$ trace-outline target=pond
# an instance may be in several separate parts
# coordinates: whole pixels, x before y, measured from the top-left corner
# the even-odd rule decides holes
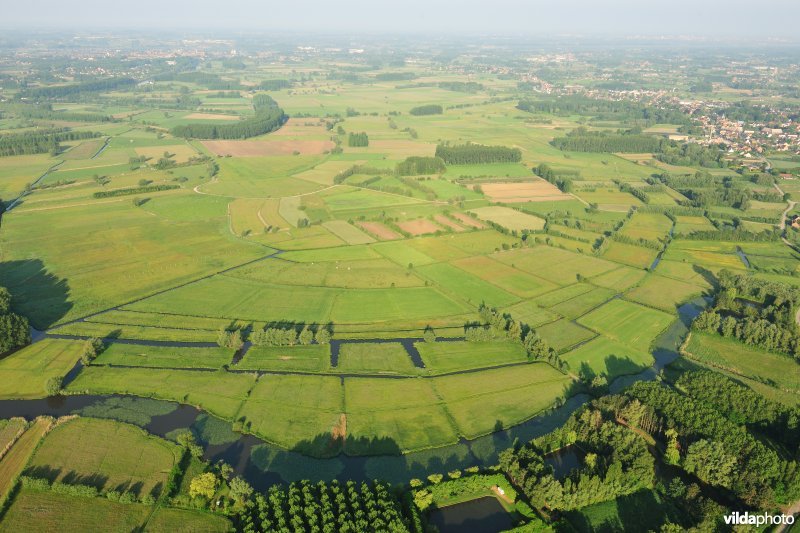
[[[583,452],[574,446],[570,446],[546,455],[544,459],[546,463],[553,467],[555,478],[561,480],[567,477],[571,471],[581,466]]]
[[[441,533],[459,533],[463,532],[476,533],[497,533],[511,528],[515,524],[512,516],[507,512],[496,498],[491,496],[481,498],[437,509],[431,512],[428,519],[429,524],[436,526]]]

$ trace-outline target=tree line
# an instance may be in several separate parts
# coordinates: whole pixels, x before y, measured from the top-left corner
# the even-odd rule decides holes
[[[22,316],[12,312],[11,307],[12,297],[8,290],[4,287],[0,287],[0,355],[2,355],[31,343],[30,331],[28,320]]]
[[[367,147],[369,144],[369,140],[368,136],[366,132],[362,132],[358,133],[350,132],[348,135],[348,146],[353,147]]]
[[[579,127],[569,133],[564,137],[555,137],[550,144],[563,151],[592,152],[652,153],[661,151],[664,144],[669,144],[668,140],[656,136],[628,133],[612,134],[596,131],[590,131],[583,127]]]
[[[195,124],[179,125],[172,129],[172,134],[179,137],[192,138],[219,139],[243,139],[265,134],[280,128],[287,118],[284,112],[270,96],[265,94],[258,94],[253,97],[253,105],[255,112],[255,116],[232,124]]]
[[[396,174],[400,176],[418,175],[425,174],[439,174],[447,170],[443,159],[439,157],[429,157],[411,156],[396,165]]]
[[[122,196],[155,192],[177,189],[181,187],[179,185],[165,184],[160,184],[158,185],[148,185],[132,188],[126,188],[104,191],[100,191],[93,193],[93,198],[105,198]]]
[[[411,108],[408,112],[412,115],[419,116],[439,114],[443,114],[443,109],[441,105],[435,104],[429,104]]]
[[[442,159],[446,164],[464,165],[469,164],[504,163],[511,163],[521,161],[522,154],[520,149],[496,145],[497,146],[484,145],[472,143],[467,143],[462,145],[439,144],[436,148],[435,156]]]
[[[87,93],[105,92],[132,86],[136,84],[136,79],[127,77],[102,80],[90,81],[72,84],[32,88],[21,91],[17,96],[18,99],[26,98],[31,100],[50,99],[59,99]]]
[[[0,157],[9,156],[48,153],[55,155],[61,150],[60,142],[87,139],[98,137],[99,133],[87,131],[74,131],[66,129],[51,129],[30,131],[0,135]]]

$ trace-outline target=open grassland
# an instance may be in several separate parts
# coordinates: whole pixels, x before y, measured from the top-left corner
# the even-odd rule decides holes
[[[126,201],[122,203],[101,204],[87,208],[63,209],[5,216],[0,241],[3,262],[0,266],[0,272],[5,284],[20,303],[19,310],[31,319],[33,326],[43,329],[57,322],[123,303],[162,289],[180,284],[266,254],[263,248],[239,244],[222,232],[220,221],[210,220],[175,221],[152,215]]]
[[[331,433],[339,422],[343,407],[343,392],[340,377],[289,375],[265,375],[259,379],[237,417],[243,420],[246,428],[255,434],[286,448],[319,456],[329,455],[338,451],[338,444],[331,438]]]
[[[675,279],[663,277],[656,274],[651,274],[637,287],[627,293],[624,298],[669,312],[673,312],[681,304],[690,300],[704,292],[705,288]]]
[[[611,241],[602,257],[606,259],[641,269],[645,269],[651,266],[658,254],[658,250],[633,245],[621,242]]]
[[[528,419],[543,410],[551,406],[556,399],[564,396],[570,385],[570,379],[542,362],[527,365],[433,378],[435,389],[446,405],[459,430],[459,434],[468,438],[472,438],[489,433],[499,427],[509,427]]]
[[[500,288],[454,266],[444,263],[438,263],[417,268],[417,270],[422,276],[430,280],[454,296],[465,300],[477,307],[482,301],[492,306],[504,306],[516,302],[519,298],[507,292]]]
[[[675,318],[669,314],[619,299],[614,299],[578,319],[579,323],[604,334],[635,349],[649,353],[651,344],[658,334],[664,331]]]
[[[601,305],[615,296],[616,291],[604,288],[595,288],[585,293],[555,304],[549,309],[565,317],[573,319],[578,317]]]
[[[315,344],[302,346],[254,346],[250,348],[240,362],[234,366],[238,369],[250,370],[281,371],[321,372],[329,367],[330,357],[328,346]]]
[[[323,226],[348,244],[353,245],[365,244],[375,242],[375,240],[367,234],[345,221],[341,220],[334,220],[323,223]]]
[[[82,342],[76,341],[45,339],[0,360],[0,397],[7,398],[40,398],[46,396],[46,383],[52,377],[63,377],[72,369],[80,358],[82,351]]]
[[[647,272],[643,270],[623,266],[617,269],[595,277],[591,278],[591,283],[595,285],[620,291],[626,290],[640,282],[646,276]]]
[[[132,325],[125,325],[114,322],[104,322],[104,315],[98,315],[90,320],[71,323],[53,330],[54,334],[115,339],[148,340],[182,342],[214,342],[217,337],[217,331],[201,329],[193,329],[171,328],[156,326],[152,327]],[[189,317],[187,321],[193,319]]]
[[[497,255],[496,259],[511,266],[560,285],[573,284],[578,278],[578,274],[587,279],[620,267],[617,263],[548,246],[536,246],[536,247],[504,252]]]
[[[0,531],[15,532],[26,531],[104,531],[122,533],[138,530],[144,523],[152,511],[152,507],[140,504],[123,504],[99,498],[91,498],[23,488],[17,496],[0,524]]]
[[[68,386],[67,390],[75,393],[86,392],[100,394],[124,393],[147,397],[178,401],[202,406],[208,412],[227,419],[233,419],[256,379],[253,374],[181,370],[172,370],[91,366],[82,370],[76,379]]]
[[[14,443],[11,448],[0,460],[0,503],[4,503],[8,497],[11,490],[37,447],[46,433],[52,426],[53,420],[49,418],[37,418]]]
[[[433,374],[441,374],[465,370],[470,370],[526,362],[527,355],[523,347],[517,343],[500,341],[475,343],[463,341],[448,341],[444,342],[419,342],[415,344],[425,364],[427,372]]]
[[[391,453],[454,444],[457,440],[456,433],[441,402],[431,385],[430,380],[414,379],[404,379],[346,378],[345,383],[345,403],[347,407],[347,427],[348,439],[346,445],[347,452],[353,454],[376,453]]]
[[[49,155],[45,154],[37,154],[35,155],[23,155],[0,158],[0,196],[4,199],[14,198],[24,190],[26,185],[33,182],[37,178],[42,175],[50,168],[58,163],[59,159],[51,159]]]
[[[468,211],[481,220],[487,220],[512,231],[535,230],[540,230],[544,228],[545,221],[538,217],[517,211],[506,207],[493,206],[489,207],[482,207]]]
[[[549,323],[537,328],[537,334],[558,352],[563,352],[579,343],[584,342],[596,336],[596,333],[576,323],[565,318]]]
[[[111,343],[101,354],[94,363],[129,366],[176,368],[205,368],[214,369],[219,368],[230,363],[233,356],[233,350],[219,347],[200,348],[196,347],[181,347],[147,346],[131,344]]]
[[[657,213],[641,213],[637,212],[631,218],[623,227],[619,233],[635,240],[642,239],[650,241],[658,241],[665,238],[668,234],[673,224],[671,220],[664,215]]]
[[[10,448],[10,445],[27,429],[27,423],[25,419],[16,417],[18,418],[4,419],[0,420],[0,460]]]
[[[562,355],[562,359],[569,365],[570,371],[583,377],[592,377],[598,375],[604,376],[610,381],[617,376],[636,373],[652,365],[654,358],[646,351],[637,350],[603,336],[599,336],[580,346]]]
[[[464,271],[480,278],[510,293],[522,298],[531,298],[553,289],[557,286],[550,282],[495,260],[491,257],[479,255],[453,261],[453,265]]]
[[[677,220],[674,233],[687,235],[697,231],[713,231],[716,229],[713,225],[710,220],[703,216],[676,216]]]
[[[663,255],[663,259],[670,261],[685,262],[715,273],[722,269],[739,270],[745,270],[745,266],[739,257],[735,255],[736,247],[735,243],[725,242],[685,240],[674,239]]]
[[[197,532],[210,533],[228,533],[232,528],[232,524],[228,519],[218,514],[196,510],[163,507],[158,508],[148,522],[144,532],[153,533],[193,533]]]
[[[800,365],[789,356],[771,353],[754,347],[747,346],[735,340],[711,334],[692,332],[686,351],[690,357],[704,364],[754,379],[762,383],[787,391],[797,393],[800,389]]]
[[[149,494],[155,498],[159,497],[170,470],[180,457],[178,446],[162,439],[148,435],[143,429],[112,420],[77,418],[60,424],[48,434],[31,459],[26,470],[27,475],[46,478],[51,481],[92,485],[103,491],[114,490],[120,492],[129,491],[140,497]]]
[[[258,141],[214,140],[212,141],[202,141],[205,148],[214,154],[222,156],[245,157],[282,156],[303,155],[319,155],[331,150],[335,146],[331,140],[278,140]]]
[[[398,343],[346,343],[341,346],[336,371],[340,373],[367,374],[415,374],[416,372],[409,355],[403,346]]]

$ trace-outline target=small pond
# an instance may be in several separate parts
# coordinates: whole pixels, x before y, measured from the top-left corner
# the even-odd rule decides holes
[[[441,533],[497,533],[511,528],[515,524],[512,515],[507,512],[496,498],[491,496],[480,498],[437,509],[431,512],[428,519],[429,524],[436,526]]]

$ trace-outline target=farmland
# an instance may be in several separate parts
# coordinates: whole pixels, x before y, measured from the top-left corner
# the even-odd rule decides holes
[[[693,431],[658,394],[690,394],[675,383],[700,368],[711,369],[784,406],[796,405],[797,382],[798,230],[780,214],[796,215],[800,164],[771,141],[794,142],[796,100],[776,94],[796,81],[781,52],[747,68],[757,55],[722,61],[686,50],[686,69],[661,48],[599,55],[592,45],[554,55],[493,40],[485,45],[505,60],[442,40],[436,53],[420,44],[291,42],[277,35],[267,44],[250,37],[174,41],[154,51],[142,35],[138,50],[59,61],[0,43],[0,287],[0,325],[7,330],[0,360],[0,401],[28,417],[0,423],[2,495],[14,495],[0,520],[3,530],[327,530],[320,525],[349,506],[295,516],[298,498],[330,503],[364,489],[297,484],[284,503],[237,494],[238,475],[261,491],[283,481],[388,478],[402,491],[418,478],[397,514],[416,504],[425,519],[426,494],[470,484],[474,466],[514,480],[520,521],[559,516],[567,530],[623,529],[630,518],[612,503],[634,501],[659,510],[693,494],[692,510],[718,513],[696,527],[717,523],[730,499],[752,510],[768,500],[774,510],[798,499],[791,474],[780,480],[752,477],[740,465],[725,484],[690,466],[721,423]],[[743,410],[731,424],[780,457],[764,471],[795,468],[788,424],[797,414],[773,407],[768,421]],[[771,147],[730,149],[713,139],[732,128]],[[550,460],[534,456],[575,453],[576,473],[549,472]],[[206,473],[217,479],[206,498],[188,494],[195,478]],[[52,45],[83,57],[89,40]],[[396,524],[373,519],[375,530],[405,530],[406,515]],[[658,531],[671,514],[656,513],[641,525]],[[355,521],[336,518],[339,530],[368,530]],[[772,78],[758,90],[743,88],[768,71]],[[724,441],[725,452],[743,457],[735,441]],[[56,422],[30,413],[64,416]]]

